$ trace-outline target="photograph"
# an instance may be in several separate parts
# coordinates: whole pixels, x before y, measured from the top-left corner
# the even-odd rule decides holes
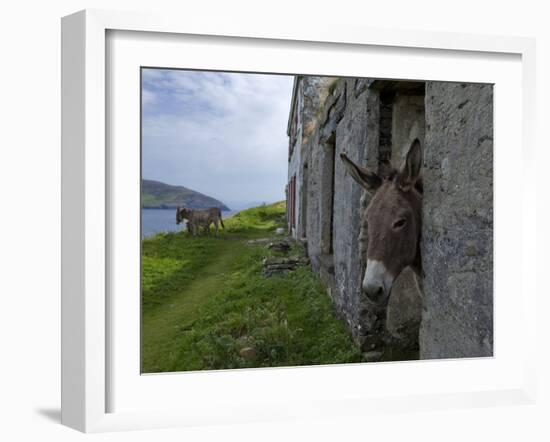
[[[146,374],[190,371],[493,357],[493,84],[252,72],[233,72],[141,66],[141,124],[141,373]]]

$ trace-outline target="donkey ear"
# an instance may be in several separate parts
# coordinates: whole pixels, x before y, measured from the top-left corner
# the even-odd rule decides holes
[[[402,190],[407,191],[412,188],[420,177],[423,160],[421,144],[419,140],[415,139],[412,143],[406,156],[406,158],[397,176],[397,184]]]
[[[342,153],[341,152],[340,156],[346,168],[350,174],[353,179],[368,191],[373,192],[377,190],[382,183],[382,179],[376,174],[372,172],[367,169],[357,165],[348,158],[346,154]]]

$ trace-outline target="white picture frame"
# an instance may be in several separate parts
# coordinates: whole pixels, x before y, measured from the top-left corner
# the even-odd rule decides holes
[[[180,411],[154,407],[150,410],[109,411],[109,394],[112,388],[109,372],[113,359],[108,338],[108,327],[112,319],[106,292],[108,285],[108,246],[111,232],[106,228],[109,215],[108,159],[106,121],[109,116],[106,76],[107,51],[106,34],[113,31],[151,32],[172,35],[212,36],[289,44],[334,45],[353,47],[400,48],[404,51],[422,49],[443,53],[451,51],[474,54],[481,61],[486,54],[510,54],[521,58],[521,120],[519,125],[523,172],[523,187],[518,190],[523,206],[518,215],[521,224],[520,252],[521,325],[523,336],[533,337],[535,332],[536,296],[535,279],[526,260],[527,254],[535,256],[535,193],[526,191],[535,187],[530,170],[534,169],[535,46],[533,39],[408,31],[387,31],[339,26],[320,29],[313,24],[299,27],[278,23],[270,27],[258,27],[253,23],[213,22],[201,17],[180,18],[138,13],[86,10],[63,18],[62,23],[62,386],[62,423],[84,432],[194,425],[222,422],[246,422],[294,417],[329,416],[401,410],[497,405],[503,403],[532,403],[535,395],[534,339],[526,339],[522,352],[517,352],[518,366],[517,376],[506,385],[484,389],[479,386],[459,393],[446,391],[444,386],[425,394],[391,394],[372,397],[360,391],[354,395],[335,392],[307,401],[274,402],[271,407],[251,401],[234,404],[236,413],[216,413],[214,405],[210,410],[198,408],[193,414],[183,407]],[[339,370],[347,376],[358,376],[367,368],[360,364],[353,367],[318,367],[283,370],[303,375],[302,382],[306,383],[312,372],[322,371],[328,380]],[[211,373],[201,379],[205,388],[228,376],[234,379],[249,372],[257,386],[266,381],[264,371],[241,370],[227,373]],[[395,365],[375,365],[377,371],[396,370]],[[163,383],[168,387],[176,381],[177,376],[164,376]],[[449,370],[460,370],[455,361],[447,363]],[[505,143],[496,137],[496,145]]]

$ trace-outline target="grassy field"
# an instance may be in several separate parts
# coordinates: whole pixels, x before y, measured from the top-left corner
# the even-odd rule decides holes
[[[225,228],[219,237],[209,236],[193,237],[184,232],[158,235],[142,242],[142,373],[196,370],[307,365],[354,362],[361,361],[361,354],[342,323],[336,319],[328,295],[309,267],[302,267],[285,275],[266,278],[261,273],[263,257],[278,255],[260,244],[249,245],[248,240],[274,236],[275,229],[285,225],[284,202],[246,210],[225,221]],[[299,247],[295,245],[289,254],[299,253]]]

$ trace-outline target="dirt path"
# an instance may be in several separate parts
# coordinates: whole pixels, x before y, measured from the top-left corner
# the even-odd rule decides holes
[[[169,367],[173,364],[180,345],[180,337],[192,328],[194,321],[200,314],[200,309],[207,303],[219,292],[226,274],[230,271],[235,257],[239,255],[246,246],[245,240],[228,241],[220,240],[219,247],[211,262],[198,273],[191,284],[181,290],[179,294],[171,298],[169,302],[142,316],[142,372],[154,372],[161,368]]]

